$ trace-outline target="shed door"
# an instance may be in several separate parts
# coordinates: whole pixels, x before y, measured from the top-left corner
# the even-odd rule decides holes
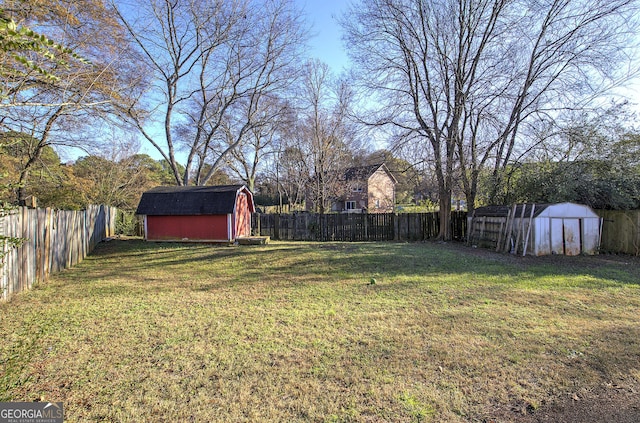
[[[553,254],[562,254],[570,256],[580,255],[581,251],[580,219],[551,218],[551,246]]]
[[[572,256],[579,255],[581,252],[581,244],[580,223],[579,219],[564,219],[564,223],[563,227],[564,237],[565,255]]]
[[[236,207],[236,230],[235,237],[246,236],[251,236],[251,213],[250,213],[247,195],[244,193],[240,193],[237,198]]]
[[[564,254],[564,241],[563,218],[552,218],[551,221],[551,232],[550,230],[551,250],[552,254]]]

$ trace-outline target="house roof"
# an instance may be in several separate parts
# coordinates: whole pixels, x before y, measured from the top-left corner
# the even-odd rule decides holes
[[[381,169],[388,174],[395,184],[397,180],[384,163],[379,163],[372,165],[366,166],[354,167],[346,169],[344,174],[346,182],[347,181],[362,180],[366,180],[374,174],[377,170]]]
[[[190,186],[186,187],[168,186],[160,186],[143,193],[135,214],[144,215],[206,215],[229,214],[234,212],[237,195],[244,190],[250,197],[250,208],[253,212],[253,206],[252,193],[243,185],[223,185],[221,186]]]

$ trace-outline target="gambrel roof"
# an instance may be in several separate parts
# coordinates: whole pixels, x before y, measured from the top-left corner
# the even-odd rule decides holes
[[[516,219],[523,215],[527,217],[549,216],[589,217],[598,217],[591,208],[585,205],[567,202],[561,203],[520,204],[516,205],[515,215]],[[476,217],[507,217],[513,206],[495,205],[497,206],[487,206],[476,208],[472,214]],[[532,207],[536,206],[532,216],[531,215]]]
[[[230,214],[234,212],[237,197],[240,192],[246,192],[249,197],[250,212],[254,211],[253,197],[250,191],[243,185],[222,185],[220,186],[160,186],[143,193],[135,214],[154,216],[205,215]]]
[[[495,205],[491,206],[485,206],[474,209],[474,216],[479,217],[485,216],[488,217],[506,217],[512,209],[512,206],[500,205]],[[522,216],[522,207],[525,206],[524,215],[528,217],[530,216],[532,204],[517,204],[516,209],[515,216]],[[534,217],[535,217],[542,213],[550,204],[535,204]]]

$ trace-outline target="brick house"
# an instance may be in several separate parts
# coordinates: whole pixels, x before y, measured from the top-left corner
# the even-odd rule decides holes
[[[390,213],[394,211],[396,194],[395,189],[397,181],[386,165],[382,163],[368,166],[354,167],[346,169],[340,179],[340,192],[335,193],[331,206],[331,212],[350,213]],[[306,204],[307,211],[313,211],[314,204],[311,198],[307,195]]]

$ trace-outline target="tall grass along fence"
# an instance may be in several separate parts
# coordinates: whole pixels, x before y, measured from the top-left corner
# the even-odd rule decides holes
[[[436,238],[440,227],[440,221],[438,213],[369,214],[323,214],[305,213],[283,214],[267,214],[255,213],[252,220],[253,233],[257,235],[268,236],[276,240],[328,241],[418,241]],[[466,233],[466,212],[457,212],[452,212],[451,225],[453,239],[463,240]]]
[[[108,206],[90,206],[84,211],[64,211],[49,209],[30,209],[23,207],[15,209],[0,217],[0,236],[7,238],[20,238],[24,240],[18,248],[11,248],[7,242],[0,241],[0,300],[6,300],[16,293],[32,288],[35,283],[45,281],[52,274],[81,262],[93,249],[98,243],[114,234],[116,209]]]
[[[640,255],[640,210],[619,211],[611,210],[596,210],[596,212],[603,220],[600,250],[604,252],[622,253],[636,255]]]

